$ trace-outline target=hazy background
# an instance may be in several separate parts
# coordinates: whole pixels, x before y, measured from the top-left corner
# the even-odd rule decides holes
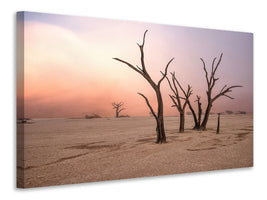
[[[25,13],[25,90],[24,94],[25,100],[25,116],[33,118],[46,117],[78,117],[83,116],[87,113],[97,113],[103,116],[115,116],[111,105],[112,101],[123,101],[127,109],[121,113],[133,116],[141,116],[148,115],[149,111],[143,99],[136,92],[140,92],[146,95],[155,109],[156,101],[154,92],[147,82],[138,74],[126,66],[112,59],[115,56],[140,66],[140,53],[136,42],[141,43],[144,31],[148,29],[145,48],[145,60],[148,71],[156,82],[161,77],[160,70],[164,69],[170,58],[175,57],[174,62],[169,66],[169,71],[176,71],[177,77],[185,88],[188,83],[192,85],[194,92],[192,99],[198,94],[202,97],[203,107],[205,107],[206,95],[206,83],[202,64],[199,58],[201,57],[206,61],[207,69],[211,68],[212,59],[219,56],[221,52],[225,54],[216,75],[220,78],[214,92],[219,91],[223,85],[239,84],[245,87],[235,89],[231,95],[236,98],[233,100],[223,97],[214,104],[213,112],[219,112],[227,110],[243,110],[249,112],[253,112],[253,36],[249,33],[245,33],[192,28],[133,22],[58,15],[31,13]],[[172,103],[168,96],[170,92],[166,79],[162,85],[165,115],[177,115],[176,109],[170,107]]]

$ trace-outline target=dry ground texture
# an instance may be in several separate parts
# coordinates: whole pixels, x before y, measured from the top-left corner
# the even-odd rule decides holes
[[[167,144],[155,144],[156,137],[154,117],[109,118],[87,119],[39,119],[32,120],[33,123],[20,124],[19,126],[24,126],[25,133],[24,156],[25,166],[18,166],[19,173],[25,170],[24,177],[24,187],[34,187],[97,181],[172,174],[201,171],[246,167],[253,167],[253,116],[248,114],[246,115],[221,115],[221,133],[216,135],[217,115],[211,115],[208,124],[208,131],[197,131],[191,130],[193,123],[192,116],[186,116],[186,128],[184,133],[178,133],[179,121],[178,117],[165,117],[165,125],[167,140]],[[23,185],[22,177],[19,177],[20,185]],[[24,148],[18,145],[19,149]]]

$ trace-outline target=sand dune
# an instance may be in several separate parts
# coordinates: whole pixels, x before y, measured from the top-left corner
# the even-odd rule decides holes
[[[217,119],[215,115],[211,115],[208,125],[208,130],[203,132],[191,130],[193,123],[191,116],[186,116],[186,128],[185,133],[178,133],[178,129],[179,121],[178,117],[165,117],[165,124],[167,140],[166,144],[155,144],[156,136],[154,119],[150,117],[110,118],[86,119],[33,119],[30,124],[18,124],[18,126],[24,126],[25,137],[24,144],[24,166],[19,162],[18,169],[20,173],[24,167],[24,187],[48,186],[55,185],[110,180],[181,173],[190,172],[246,167],[253,167],[253,116],[248,114],[246,115],[221,115],[221,134],[216,134],[216,127]],[[19,177],[20,185],[23,185],[23,178]]]

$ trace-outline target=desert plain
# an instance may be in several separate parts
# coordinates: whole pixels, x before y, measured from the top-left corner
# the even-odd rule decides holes
[[[57,119],[32,119],[27,123],[18,125],[18,132],[17,152],[23,152],[24,156],[18,160],[18,186],[26,188],[56,185],[90,182],[135,178],[203,171],[249,167],[253,166],[253,114],[233,114],[231,115],[221,115],[220,134],[216,134],[217,115],[210,115],[206,131],[200,131],[192,130],[193,124],[192,116],[186,115],[185,133],[179,133],[179,117],[165,117],[165,128],[167,140],[167,144],[156,144],[155,119],[151,117],[98,118],[94,119],[69,119],[65,118]]]

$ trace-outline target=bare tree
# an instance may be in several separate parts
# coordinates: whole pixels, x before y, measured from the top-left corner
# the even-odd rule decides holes
[[[174,58],[171,59],[167,64],[165,68],[165,71],[161,79],[156,83],[155,83],[147,72],[144,60],[144,51],[145,37],[148,30],[147,29],[144,33],[143,37],[143,41],[141,45],[137,43],[139,47],[141,55],[141,66],[140,68],[137,64],[136,67],[128,62],[125,61],[118,58],[112,58],[114,59],[125,64],[139,74],[144,77],[154,90],[156,94],[157,100],[157,115],[156,113],[153,109],[148,100],[146,96],[141,93],[137,93],[140,95],[145,99],[146,103],[150,110],[156,121],[156,126],[157,138],[156,143],[165,143],[166,141],[165,131],[164,127],[163,108],[163,102],[161,93],[160,88],[160,86],[162,82],[167,75],[167,71],[170,63],[172,62]]]
[[[206,65],[203,59],[201,57],[201,60],[203,64],[203,68],[205,72],[205,76],[207,84],[207,90],[206,92],[208,101],[205,113],[204,118],[201,124],[200,129],[205,131],[208,120],[211,109],[213,104],[219,97],[224,96],[231,99],[235,99],[227,94],[232,91],[233,88],[241,87],[243,86],[237,85],[236,85],[228,87],[226,85],[221,89],[219,93],[217,93],[213,98],[212,95],[212,91],[214,87],[216,82],[219,78],[215,78],[215,74],[218,67],[220,65],[223,54],[221,54],[219,59],[217,63],[216,62],[216,56],[213,60],[212,65],[212,69],[210,74],[209,76],[206,67]]]
[[[189,97],[191,96],[192,92],[191,86],[189,84],[186,92],[181,85],[177,79],[175,75],[175,72],[173,72],[172,74],[171,72],[172,80],[172,84],[168,77],[166,77],[173,94],[174,95],[169,95],[171,99],[174,104],[172,107],[176,107],[178,111],[180,114],[180,125],[179,132],[184,132],[185,116],[185,110],[186,106],[188,103]],[[183,98],[179,93],[178,87],[179,87],[183,94]],[[180,101],[183,100],[183,103]]]
[[[121,107],[125,104],[122,102],[116,103],[114,102],[112,104],[114,110],[115,108],[116,114],[116,118],[120,117],[119,116],[119,113],[124,110],[126,109]]]

